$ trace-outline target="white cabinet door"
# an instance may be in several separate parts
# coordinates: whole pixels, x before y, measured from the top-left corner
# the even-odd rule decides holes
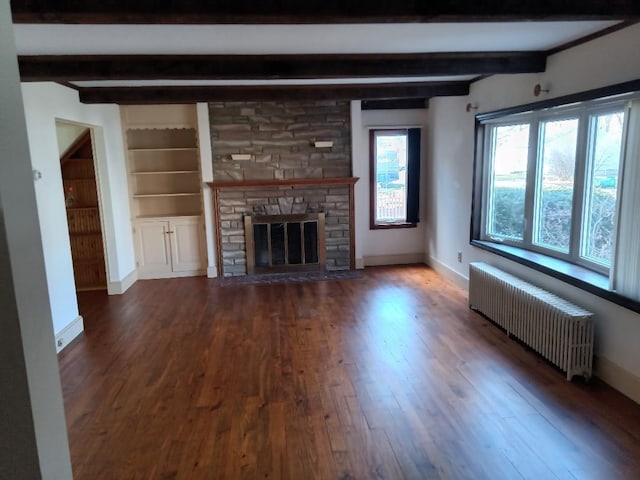
[[[135,226],[135,233],[138,258],[138,278],[156,278],[159,276],[165,276],[172,271],[169,244],[169,223],[165,221],[150,221],[146,222],[137,222]]]
[[[147,220],[135,222],[135,237],[138,273],[138,278],[144,279],[159,278],[166,278],[182,276],[202,275],[206,267],[206,256],[204,248],[205,244],[202,217],[186,217],[170,219],[164,216],[164,219]]]
[[[203,224],[199,218],[187,218],[173,220],[169,222],[170,230],[170,238],[172,262],[174,272],[180,272],[200,270],[203,268],[202,240]]]

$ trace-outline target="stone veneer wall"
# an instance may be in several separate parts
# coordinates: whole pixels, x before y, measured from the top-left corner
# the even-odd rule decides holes
[[[306,178],[335,178],[351,176],[351,157],[350,104],[345,101],[297,101],[293,102],[214,102],[209,104],[213,158],[214,182],[228,182],[250,180],[280,180]],[[243,216],[249,214],[282,214],[312,212],[326,212],[326,261],[328,270],[349,269],[349,205],[348,186],[299,186],[295,187],[272,187],[237,189],[222,189],[219,194],[219,213],[224,276],[246,274],[246,261]],[[333,142],[332,148],[316,148],[312,143],[316,140]],[[251,154],[250,160],[233,160],[230,155],[237,153]]]
[[[237,181],[255,179],[326,178],[351,176],[351,155],[350,106],[348,101],[299,102],[214,102],[209,104],[213,153],[213,172],[215,181]],[[334,147],[319,149],[313,146],[313,140],[332,140]],[[253,155],[250,160],[235,161],[230,158],[233,153],[245,153]]]

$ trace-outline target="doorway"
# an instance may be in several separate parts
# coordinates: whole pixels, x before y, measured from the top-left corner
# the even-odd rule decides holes
[[[82,125],[56,120],[56,132],[58,141],[63,184],[76,291],[107,290],[106,269],[103,235],[94,158],[95,159],[91,128]]]

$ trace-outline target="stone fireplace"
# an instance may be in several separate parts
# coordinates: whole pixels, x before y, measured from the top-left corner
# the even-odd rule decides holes
[[[316,254],[325,261],[321,267],[318,262],[299,264],[295,253],[289,263],[295,268],[336,270],[353,268],[353,185],[357,179],[351,177],[351,155],[350,106],[348,101],[297,101],[293,102],[217,102],[208,104],[210,115],[214,181],[211,185],[214,197],[218,274],[226,276],[265,272],[265,265],[255,266],[255,250],[247,249],[247,232],[255,238],[254,224],[264,223],[266,217],[287,215],[296,216],[324,217],[324,229],[316,235],[325,239],[324,248]],[[277,241],[281,233],[289,240],[287,228],[291,229],[292,243],[299,227],[284,225],[286,220],[272,222],[277,227],[269,227],[268,231]],[[314,142],[331,141],[332,147],[318,148]],[[281,266],[279,256],[276,260],[277,271]],[[302,221],[302,235],[307,221]],[[304,235],[300,243],[305,246]]]

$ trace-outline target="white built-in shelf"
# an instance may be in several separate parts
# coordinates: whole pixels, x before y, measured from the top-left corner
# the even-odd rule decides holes
[[[189,215],[195,212],[202,214],[202,181],[200,173],[197,121],[195,105],[172,105],[168,106],[126,106],[121,108],[129,165],[129,186],[131,193],[132,218],[150,219],[155,217]]]
[[[138,278],[166,278],[175,276],[200,275],[206,271],[206,255],[205,232],[202,220],[202,182],[198,141],[198,122],[196,104],[184,105],[129,105],[120,107],[124,137],[128,160],[128,181],[131,203],[131,218],[134,223],[134,237]],[[161,234],[175,231],[175,235]]]
[[[197,170],[160,170],[156,171],[135,171],[130,174],[137,175],[147,175],[170,174],[197,174],[200,172]]]

